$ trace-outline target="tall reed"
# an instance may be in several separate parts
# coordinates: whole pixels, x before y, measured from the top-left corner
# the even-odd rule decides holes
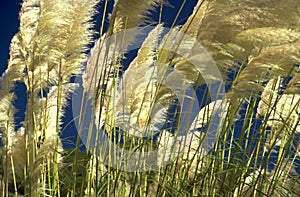
[[[1,196],[228,196],[299,196],[299,168],[300,146],[298,140],[300,133],[299,119],[300,7],[297,0],[198,0],[192,13],[182,25],[178,26],[176,21],[189,1],[183,1],[172,25],[167,28],[163,18],[164,9],[172,9],[172,2],[139,0],[114,0],[112,11],[108,9],[111,1],[85,0],[24,0],[20,13],[20,29],[11,42],[8,68],[0,79],[0,126],[2,143],[1,166]],[[71,105],[70,98],[80,100],[79,113],[74,115],[77,128],[77,139],[74,149],[65,149],[60,138],[66,106]],[[15,130],[15,86],[17,82],[26,84],[27,101],[25,118],[20,129]],[[102,12],[101,29],[95,32],[93,18],[97,11]],[[126,66],[126,59],[137,48],[136,57]],[[157,22],[150,17],[155,12],[158,16]],[[98,32],[101,38],[93,40]],[[77,94],[77,89],[82,89],[81,95]],[[82,84],[73,79],[81,78]],[[83,143],[86,150],[80,149]],[[107,23],[106,16],[110,12]]]

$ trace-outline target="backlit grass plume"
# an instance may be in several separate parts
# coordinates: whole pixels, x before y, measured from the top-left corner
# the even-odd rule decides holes
[[[214,196],[299,196],[299,178],[300,156],[299,146],[300,125],[299,107],[300,19],[300,5],[298,0],[207,0],[175,2],[160,0],[149,1],[125,0],[106,1],[90,0],[23,0],[20,16],[20,29],[11,41],[8,67],[0,79],[0,124],[2,147],[0,175],[2,196],[20,195],[33,196]],[[82,100],[79,115],[73,115],[77,125],[75,148],[70,150],[64,148],[61,138],[63,118],[68,101],[82,87]],[[16,132],[15,83],[25,84],[27,101],[24,121]],[[96,8],[103,11],[100,31],[95,33],[92,20],[96,12]],[[180,7],[170,26],[165,18],[165,10],[174,10],[173,4]],[[189,16],[178,22],[183,10],[190,5],[194,7]],[[82,78],[82,85],[73,82],[75,77]],[[93,40],[98,32],[100,38]]]

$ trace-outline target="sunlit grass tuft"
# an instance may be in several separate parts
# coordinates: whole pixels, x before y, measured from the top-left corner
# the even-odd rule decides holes
[[[163,18],[165,9],[172,9],[172,3],[161,0],[152,1],[120,0],[114,2],[113,9],[108,10],[110,1],[100,2],[96,0],[28,0],[23,2],[20,14],[20,30],[11,41],[10,56],[7,70],[0,79],[0,127],[2,144],[0,174],[1,196],[167,196],[299,196],[300,147],[299,142],[300,129],[299,76],[300,47],[299,14],[300,8],[297,0],[280,1],[276,0],[199,0],[192,13],[182,26],[177,26],[176,21],[189,1],[183,1],[173,22],[168,29]],[[63,148],[60,136],[63,117],[71,95],[76,93],[77,88],[83,88],[82,101],[79,114],[75,118],[78,134],[75,148],[70,150]],[[24,122],[19,130],[15,131],[14,85],[17,81],[25,83],[28,102]],[[99,40],[94,40],[93,20],[96,9],[103,10]],[[123,64],[130,53],[130,48],[139,44],[136,56],[128,65]],[[73,76],[82,77],[83,84],[74,83]],[[137,40],[141,31],[147,32],[141,41]],[[158,14],[158,21],[151,20],[151,14]],[[90,110],[85,98],[92,101]],[[87,56],[91,43],[95,45]],[[216,68],[208,67],[212,61]],[[110,11],[108,20],[104,17]],[[86,150],[82,150],[82,141]],[[80,138],[86,134],[86,139]]]

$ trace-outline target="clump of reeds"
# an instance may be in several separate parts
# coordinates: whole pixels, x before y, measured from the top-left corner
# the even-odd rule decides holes
[[[297,0],[199,0],[192,14],[182,26],[165,27],[161,17],[167,2],[160,0],[151,1],[119,0],[114,3],[107,30],[103,28],[109,1],[102,2],[104,8],[100,38],[94,42],[94,46],[87,58],[88,47],[94,35],[92,18],[96,11],[97,0],[24,0],[20,14],[20,30],[11,41],[10,58],[7,69],[0,81],[0,129],[2,133],[1,191],[3,196],[15,195],[44,196],[259,196],[299,196],[299,144],[296,139],[300,133],[299,114],[300,10]],[[75,150],[64,150],[59,136],[67,100],[79,85],[72,82],[71,78],[81,74],[83,79],[83,98],[92,100],[92,113],[88,129],[84,128],[84,118],[87,105],[82,101],[76,146]],[[19,130],[15,132],[14,117],[14,85],[17,81],[26,84],[27,102],[24,122]],[[139,33],[152,25],[132,62],[125,69],[123,62],[131,45],[136,44]],[[93,132],[94,124],[97,129],[96,139],[108,140],[103,147],[93,144],[93,135],[87,135],[85,152],[80,152],[80,134]],[[199,100],[196,94],[187,96],[188,87],[195,92],[204,85],[208,85],[205,91],[209,98]],[[148,15],[156,11],[160,14],[159,21],[152,21]],[[216,92],[211,87],[214,82],[220,83]],[[213,60],[216,71],[208,66]],[[194,108],[199,108],[196,114],[192,114]],[[184,1],[181,8],[190,2]],[[181,106],[188,100],[188,105]]]

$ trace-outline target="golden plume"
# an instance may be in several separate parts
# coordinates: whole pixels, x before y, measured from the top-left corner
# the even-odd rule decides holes
[[[273,52],[274,52],[273,61],[279,60],[281,58],[276,56],[275,52],[290,50],[285,53],[294,52],[295,54],[286,56],[284,61],[285,65],[292,62],[287,60],[293,60],[297,52],[298,48],[297,40],[299,39],[299,15],[296,14],[300,9],[297,1],[293,0],[284,3],[280,1],[259,1],[261,0],[235,1],[226,0],[224,1],[199,1],[192,15],[181,29],[184,32],[192,36],[196,37],[200,44],[204,46],[213,57],[221,71],[227,73],[228,69],[237,69],[233,63],[239,61],[244,62],[260,56],[264,56]],[[285,14],[287,13],[296,13],[294,14]],[[282,53],[281,57],[285,56]],[[292,45],[288,44],[295,43]]]
[[[152,10],[157,6],[162,4],[164,0],[158,0],[150,1],[144,0],[140,1],[136,0],[117,0],[114,5],[114,9],[111,15],[110,20],[110,24],[107,33],[108,37],[109,36],[118,32],[126,29],[130,29],[136,27],[145,22],[148,17],[147,16],[150,12]]]
[[[119,91],[116,106],[116,113],[118,113],[116,119],[120,118],[123,119],[123,115],[129,115],[128,120],[130,123],[130,125],[137,125],[140,129],[144,128],[149,123],[150,119],[151,113],[158,113],[151,110],[155,110],[153,109],[155,98],[155,94],[157,90],[157,70],[160,65],[156,63],[155,58],[156,56],[157,44],[163,29],[161,25],[159,25],[152,29],[149,33],[138,52],[137,56],[130,64],[128,68],[123,75],[119,88],[121,90]],[[154,121],[163,121],[159,115]],[[144,73],[144,75],[140,77],[139,73]]]

